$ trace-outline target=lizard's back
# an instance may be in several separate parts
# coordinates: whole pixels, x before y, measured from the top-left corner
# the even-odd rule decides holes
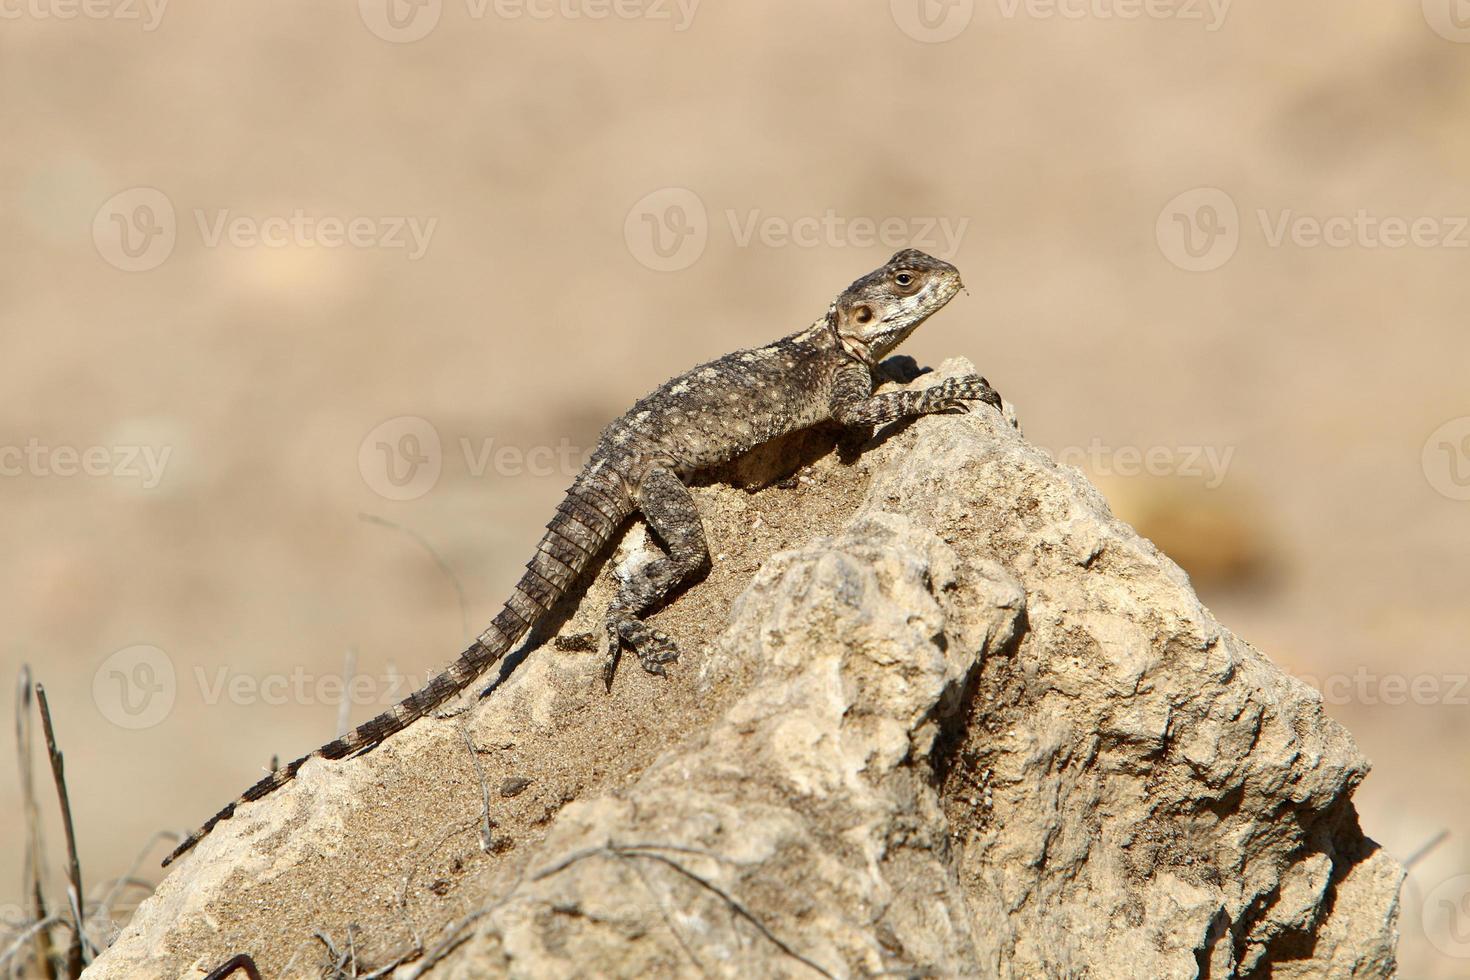
[[[669,380],[644,397],[603,432],[593,456],[593,467],[601,459],[635,482],[637,469],[655,462],[671,466],[679,475],[724,463],[769,440],[816,423],[826,417],[831,375],[841,355],[828,330],[817,325],[765,346],[731,353]]]

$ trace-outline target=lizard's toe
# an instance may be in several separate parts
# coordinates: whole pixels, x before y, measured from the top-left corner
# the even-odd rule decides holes
[[[617,635],[634,650],[644,671],[657,676],[666,676],[666,671],[663,665],[677,660],[679,656],[678,644],[663,631],[649,626],[640,620],[630,619],[617,624]]]
[[[634,646],[644,671],[657,676],[666,676],[666,671],[663,665],[677,660],[679,656],[678,646],[673,640],[661,631],[648,631],[640,642]]]
[[[605,651],[602,675],[606,690],[610,693],[621,653],[621,638],[623,624],[616,620],[610,618],[607,623],[607,642]]]

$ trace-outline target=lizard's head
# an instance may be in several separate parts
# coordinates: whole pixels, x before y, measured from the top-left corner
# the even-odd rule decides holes
[[[874,364],[888,354],[933,313],[946,304],[962,287],[959,271],[952,265],[916,249],[906,249],[896,253],[885,265],[855,281],[836,299],[828,316],[843,347],[854,356],[869,364]]]

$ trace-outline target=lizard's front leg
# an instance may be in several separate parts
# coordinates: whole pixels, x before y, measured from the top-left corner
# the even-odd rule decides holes
[[[701,520],[692,495],[673,471],[659,466],[646,473],[633,497],[648,526],[665,549],[660,556],[631,572],[621,583],[607,613],[608,652],[604,673],[605,684],[610,688],[621,644],[625,642],[635,650],[644,669],[657,676],[666,673],[663,665],[678,658],[678,647],[670,637],[646,624],[640,617],[665,599],[678,586],[711,564]]]
[[[1001,409],[1001,399],[985,378],[973,374],[948,378],[935,385],[925,388],[872,394],[872,375],[867,366],[855,363],[841,370],[834,381],[830,406],[831,417],[842,425],[874,425],[918,415],[955,411],[968,412],[972,401],[981,401]]]

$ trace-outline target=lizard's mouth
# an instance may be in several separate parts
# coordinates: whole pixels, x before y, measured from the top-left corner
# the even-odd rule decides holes
[[[873,335],[866,342],[868,347],[880,350],[890,350],[904,341],[922,322],[925,316],[921,316],[897,324]]]

